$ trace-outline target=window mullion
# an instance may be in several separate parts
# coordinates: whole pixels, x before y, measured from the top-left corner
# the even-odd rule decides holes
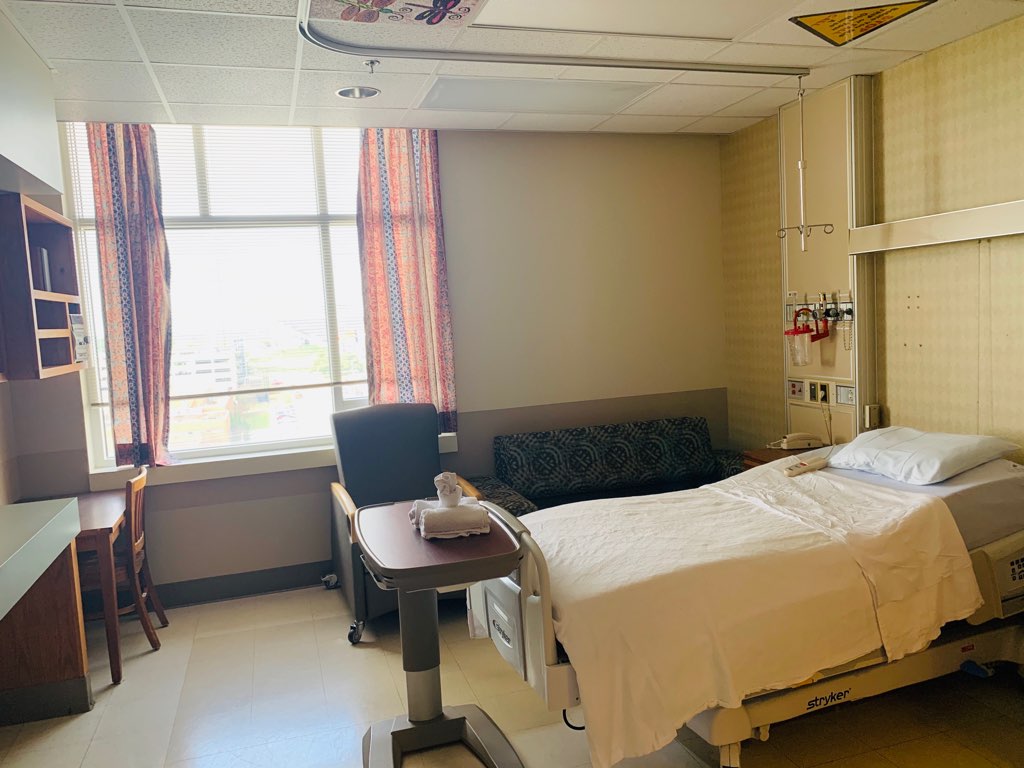
[[[339,341],[340,337],[334,289],[334,279],[333,260],[326,183],[326,172],[324,158],[322,128],[312,128],[314,172],[318,213],[320,219],[319,230],[324,301],[328,340],[328,351],[331,379],[335,382],[341,382],[341,359]],[[339,408],[343,399],[343,388],[337,384],[332,390],[335,408]]]
[[[193,136],[199,213],[201,218],[206,218],[210,216],[209,195],[204,128],[200,125],[193,125]]]

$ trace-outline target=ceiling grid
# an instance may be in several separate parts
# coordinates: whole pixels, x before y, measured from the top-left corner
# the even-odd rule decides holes
[[[53,71],[59,120],[121,120],[302,125],[389,126],[584,132],[730,133],[771,114],[795,96],[795,78],[784,75],[573,66],[530,63],[467,62],[386,58],[371,76],[360,58],[324,50],[302,39],[297,32],[299,0],[0,0],[0,8]],[[549,55],[644,60],[651,58],[759,67],[808,67],[807,90],[817,89],[854,74],[873,74],[938,46],[1024,14],[1020,0],[945,0],[838,48],[789,22],[791,16],[858,4],[827,0],[648,0],[644,17],[617,18],[614,4],[599,7],[588,1],[487,0],[485,24],[427,28],[411,21],[366,23],[324,21],[335,35],[357,36],[362,46],[392,48],[424,47],[449,51],[471,48],[511,56],[524,52]],[[367,102],[347,102],[333,95],[340,87],[373,84],[382,94]],[[597,84],[605,84],[606,104],[593,95]],[[343,7],[349,0],[323,0],[330,8]]]

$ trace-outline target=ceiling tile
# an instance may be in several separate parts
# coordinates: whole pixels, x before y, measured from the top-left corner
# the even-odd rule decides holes
[[[832,0],[806,0],[792,6],[774,18],[737,39],[737,42],[767,44],[790,45],[831,48],[830,44],[789,20],[793,16],[833,11],[840,7],[849,7],[858,3],[849,3],[839,6]]]
[[[244,106],[187,104],[170,104],[171,110],[178,123],[209,125],[273,125],[282,126],[288,124],[289,108],[276,106]]]
[[[856,74],[874,74],[897,65],[919,54],[915,51],[877,51],[862,49],[842,49],[839,54],[820,65],[813,68],[810,75],[804,78],[803,82],[807,87],[821,88]]]
[[[366,57],[351,56],[322,48],[303,39],[301,67],[305,70],[367,72]],[[375,67],[375,71],[381,73],[409,73],[430,74],[435,69],[437,61],[430,59],[379,58],[380,64]]]
[[[407,111],[402,127],[415,128],[460,129],[497,129],[512,116],[508,113],[434,110],[415,109]]]
[[[297,107],[294,113],[293,124],[298,125],[330,126],[337,127],[400,127],[406,110],[402,109],[381,109],[310,107]]]
[[[297,35],[294,20],[246,16],[239,14],[229,15],[135,8],[130,8],[129,14],[150,59],[154,63],[290,68],[294,66]]]
[[[689,71],[681,74],[672,81],[676,83],[707,85],[722,85],[768,87],[777,84],[786,79],[786,76],[745,73],[711,72]]]
[[[797,92],[795,88],[767,88],[720,111],[716,114],[723,116],[736,117],[754,117],[761,118],[775,114],[780,106],[797,99]],[[809,94],[814,89],[806,88]]]
[[[759,122],[765,118],[755,117],[726,117],[714,116],[705,118],[683,128],[681,132],[686,133],[729,134]]]
[[[504,130],[551,131],[589,131],[607,118],[607,115],[560,114],[520,113],[512,116],[510,120],[500,127]]]
[[[724,42],[629,36],[607,36],[586,54],[590,56],[599,57],[678,61],[704,61],[728,45]]]
[[[147,123],[166,123],[169,119],[166,111],[161,103],[105,101],[56,100],[56,117],[60,121]]]
[[[290,106],[294,71],[290,70],[232,68],[154,64],[154,71],[168,101],[176,103],[209,104],[241,104],[270,106],[277,105]]]
[[[342,108],[354,108],[360,103],[354,100],[345,100],[336,95],[337,90],[343,87],[358,85],[370,85],[379,89],[381,93],[371,99],[372,107],[368,103],[363,105],[367,108],[405,108],[412,106],[414,100],[429,79],[426,75],[377,74],[310,71],[304,71],[300,74],[299,89],[296,105],[301,106],[318,106]]]
[[[585,80],[609,82],[668,82],[676,75],[675,71],[663,70],[628,68],[588,67],[571,66],[564,68],[559,79],[572,80]]]
[[[120,61],[141,61],[140,57],[127,28],[116,8],[91,4],[72,4],[19,1],[8,3],[14,15],[39,47],[42,54],[49,59],[70,59]]]
[[[677,116],[671,117],[663,116],[621,115],[615,115],[594,128],[593,130],[603,132],[636,133],[673,133],[701,118],[691,116]]]
[[[73,100],[158,102],[159,95],[145,66],[141,63],[51,60],[54,70],[55,95],[57,99]]]
[[[772,66],[805,67],[813,66],[834,55],[834,49],[830,46],[817,47],[807,46],[771,45],[746,43],[737,43],[728,46],[710,58],[712,62]]]
[[[436,74],[442,75],[488,77],[531,78],[536,78],[540,79],[557,77],[564,68],[560,66],[521,64],[513,64],[482,62],[466,62],[444,61],[439,63]]]
[[[751,87],[709,86],[677,84],[667,84],[628,107],[625,112],[630,114],[649,115],[710,115],[744,98],[757,93],[759,89]]]
[[[551,32],[487,29],[470,27],[464,29],[454,43],[449,47],[453,50],[474,51],[482,51],[490,53],[545,54],[567,56],[575,56],[584,55],[601,37],[585,34]]]
[[[126,6],[151,7],[185,10],[254,14],[295,17],[297,13],[297,0],[124,0]]]
[[[449,47],[459,35],[460,27],[427,27],[418,24],[398,23],[358,23],[316,19],[311,24],[311,30],[321,36],[359,46],[374,48],[399,48],[444,49]]]
[[[867,36],[852,44],[859,48],[926,51],[973,34],[1010,19],[1024,15],[1024,4],[1018,0],[941,0],[937,4]]]

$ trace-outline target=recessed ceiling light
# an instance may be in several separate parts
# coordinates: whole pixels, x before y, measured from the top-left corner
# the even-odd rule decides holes
[[[337,95],[342,98],[351,99],[366,99],[374,97],[380,93],[379,89],[368,86],[351,86],[342,88],[337,91]]]
[[[343,87],[336,92],[339,97],[349,99],[354,99],[358,100],[372,98],[380,94],[380,90],[374,87],[365,85]],[[362,63],[368,68],[370,76],[374,74],[375,67],[379,65],[380,61],[376,59],[368,59]]]

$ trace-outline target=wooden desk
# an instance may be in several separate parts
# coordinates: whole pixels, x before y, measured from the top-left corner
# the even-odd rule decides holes
[[[119,489],[78,495],[78,502],[81,531],[76,538],[77,552],[82,553],[96,552],[102,583],[102,597],[105,606],[114,606],[115,610],[104,610],[106,635],[112,682],[118,684],[123,676],[120,646],[119,621],[116,610],[117,602],[117,588],[114,561],[114,544],[125,524],[125,491]]]
[[[0,723],[4,725],[88,711],[92,705],[77,568],[75,537],[80,527],[76,499],[66,499],[0,506],[0,591],[2,595],[0,630]]]

